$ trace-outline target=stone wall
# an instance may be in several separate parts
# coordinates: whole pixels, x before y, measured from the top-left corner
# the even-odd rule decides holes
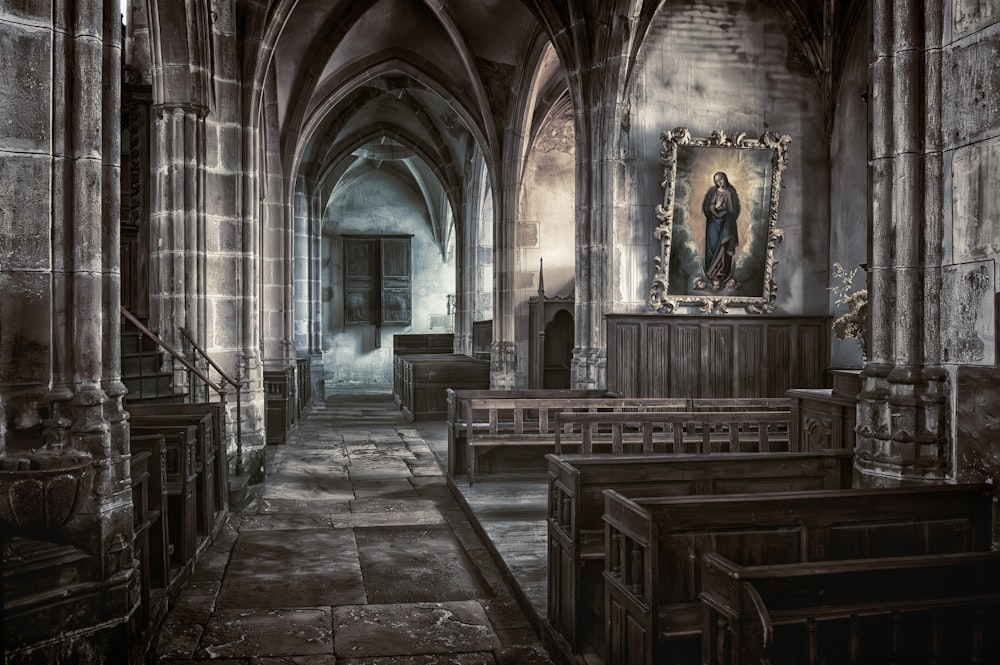
[[[392,392],[392,336],[396,334],[453,332],[453,313],[449,311],[449,296],[455,293],[455,254],[453,245],[449,243],[445,256],[439,243],[432,237],[426,220],[427,210],[424,200],[407,183],[390,173],[387,165],[380,169],[370,168],[368,173],[356,179],[332,201],[324,216],[323,297],[323,362],[325,369],[325,389],[328,394],[347,392]],[[410,326],[383,326],[378,330],[372,325],[344,325],[343,243],[341,237],[345,234],[369,234],[376,235],[411,234],[412,288],[412,322]]]
[[[943,183],[944,198],[942,251],[944,275],[939,301],[941,309],[940,354],[953,383],[953,425],[955,474],[958,480],[973,480],[994,477],[1000,472],[1000,448],[993,433],[1000,422],[1000,384],[996,379],[997,349],[997,292],[996,260],[1000,254],[1000,170],[1000,70],[994,65],[1000,57],[1000,12],[995,3],[955,0],[946,4],[943,37],[941,127],[945,179]]]

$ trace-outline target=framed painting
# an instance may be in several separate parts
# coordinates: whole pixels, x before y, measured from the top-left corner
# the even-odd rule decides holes
[[[649,307],[656,311],[673,312],[679,307],[696,308],[704,313],[728,313],[730,306],[741,306],[751,313],[769,313],[775,309],[777,283],[774,278],[774,251],[783,236],[777,224],[781,175],[787,164],[787,147],[790,137],[769,131],[758,139],[747,138],[745,134],[726,135],[717,131],[707,138],[692,138],[687,129],[680,127],[661,135],[661,160],[664,166],[664,201],[657,208],[657,224],[654,233],[660,247],[650,292]]]

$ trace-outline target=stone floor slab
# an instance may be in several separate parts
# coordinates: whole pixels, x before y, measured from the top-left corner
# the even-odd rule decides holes
[[[438,525],[446,523],[442,515],[435,511],[426,511],[424,512],[398,512],[347,514],[336,514],[331,516],[331,524],[333,529],[349,529],[359,527],[382,527],[424,525]]]
[[[502,647],[481,605],[474,601],[395,605],[374,605],[333,608],[333,624],[337,658],[345,658],[486,652]]]
[[[338,660],[337,665],[496,665],[497,661],[491,653],[478,652],[474,653],[409,656],[393,656],[369,658],[351,658]]]
[[[238,610],[218,611],[209,619],[197,657],[226,658],[284,656],[329,655],[333,653],[333,637],[331,629],[331,616],[328,609],[321,608],[242,611]]]
[[[355,533],[369,603],[378,604],[465,600],[488,597],[491,592],[476,570],[449,526],[443,524],[438,526],[417,526],[358,528]]]
[[[235,546],[217,603],[219,609],[290,608],[367,602],[354,535],[350,530],[296,530],[292,531],[254,531],[241,534]]]
[[[257,504],[257,513],[262,515],[269,514],[312,514],[350,512],[350,503],[354,498],[354,493],[352,489],[350,492],[345,492],[342,497],[327,498],[317,500],[270,498],[262,497]]]

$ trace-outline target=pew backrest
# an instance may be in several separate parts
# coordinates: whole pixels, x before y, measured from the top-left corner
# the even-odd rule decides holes
[[[747,453],[620,455],[547,454],[548,521],[573,541],[596,540],[603,546],[604,489],[612,489],[629,498],[847,489],[851,488],[853,469],[853,450],[828,450],[802,453]]]
[[[615,454],[630,452],[650,453],[655,452],[696,453],[727,452],[766,452],[787,450],[792,416],[789,409],[747,410],[726,409],[719,411],[697,410],[647,410],[632,413],[623,409],[615,412],[562,412],[555,415],[556,453],[569,446],[578,446],[581,454],[591,454],[597,444]]]
[[[603,618],[603,583],[601,575],[604,556],[604,489],[613,489],[628,497],[673,496],[850,488],[852,479],[853,453],[845,449],[804,453],[758,453],[615,455],[548,454],[547,573],[548,622],[576,650],[582,649],[584,637],[599,629]]]
[[[701,589],[699,562],[704,554],[715,552],[746,565],[759,565],[990,550],[994,491],[990,484],[967,484],[874,489],[855,489],[671,498],[629,498],[613,490],[605,490],[605,582],[608,643],[620,646],[628,630],[644,635],[635,648],[646,652],[637,660],[651,663],[662,641],[701,634],[700,610],[696,600]],[[619,662],[624,653],[608,649],[609,664]]]
[[[893,662],[995,662],[1000,652],[1000,640],[984,639],[983,628],[996,622],[1000,608],[1000,551],[958,553],[753,566],[740,565],[716,553],[705,554],[702,561],[703,589],[701,595],[708,634],[702,638],[702,662],[746,663],[785,662],[790,654],[803,655],[797,648],[789,649],[784,645],[808,644],[805,663],[814,665],[822,654],[825,662],[861,662],[873,657],[876,650],[891,646]],[[870,625],[882,617],[885,636],[879,639],[861,625],[864,621]],[[847,631],[827,633],[823,626],[834,621],[846,625]],[[968,652],[955,652],[966,646],[972,646]],[[860,639],[864,630],[869,639]]]

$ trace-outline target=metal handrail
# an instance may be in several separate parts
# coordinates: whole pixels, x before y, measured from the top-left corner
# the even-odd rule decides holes
[[[182,355],[142,323],[123,306],[120,306],[121,314],[140,330],[140,332],[150,338],[190,372],[196,376],[219,395],[224,395],[227,391],[216,384],[204,373],[196,367]]]
[[[192,345],[196,353],[200,353],[207,363],[217,371],[223,379],[236,389],[236,460],[235,471],[237,475],[243,475],[245,472],[242,448],[242,410],[241,393],[244,386],[240,371],[240,365],[237,365],[237,378],[233,378],[226,372],[210,357],[205,349],[198,343],[190,332],[185,327],[179,327],[180,334]]]
[[[194,348],[220,375],[227,383],[239,389],[240,385],[237,380],[232,378],[214,361],[194,338],[186,328],[180,327],[180,332]]]

